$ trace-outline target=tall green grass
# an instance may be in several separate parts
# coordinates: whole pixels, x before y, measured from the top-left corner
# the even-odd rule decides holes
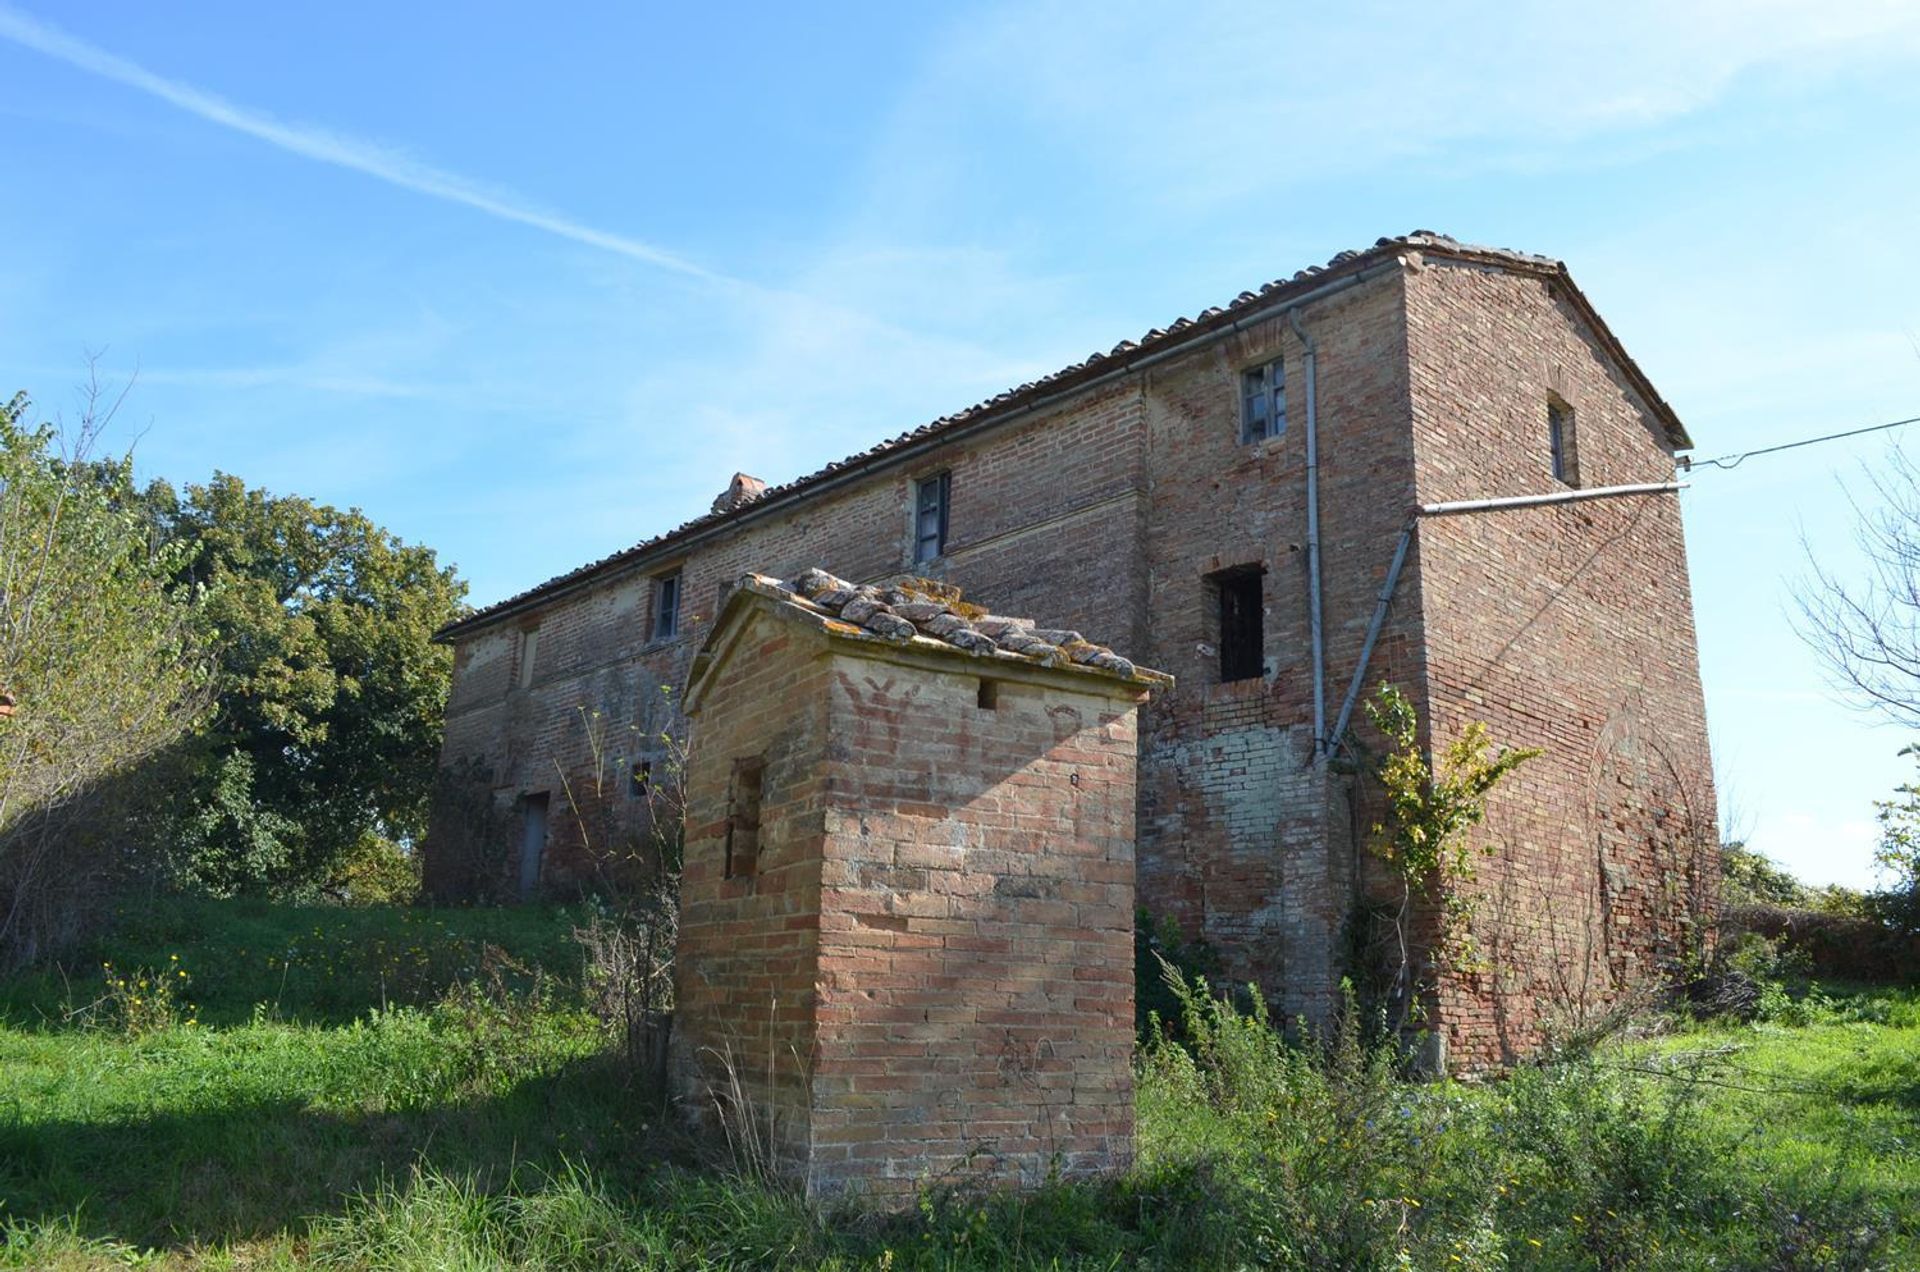
[[[90,974],[83,967],[7,987],[0,1059],[0,1267],[683,1268],[1860,1268],[1920,1266],[1920,995],[1879,992],[1818,998],[1800,1024],[1697,1028],[1476,1084],[1408,1082],[1393,1050],[1368,1044],[1357,1014],[1320,1042],[1287,1043],[1256,1006],[1242,1010],[1187,983],[1170,988],[1182,1041],[1150,1038],[1138,1062],[1139,1163],[1117,1179],[1052,1183],[1026,1196],[928,1189],[902,1213],[825,1209],[703,1165],[616,1062],[576,988],[569,912],[325,911],[232,904],[186,906],[143,918],[94,954],[131,968],[180,955],[203,1019],[128,1036],[108,1012],[70,1013]],[[396,991],[390,960],[420,945],[435,972]]]
[[[61,1027],[100,996],[102,962],[120,969],[172,969],[176,957],[191,977],[190,995],[208,1025],[245,1024],[263,1004],[274,1016],[323,1023],[348,1023],[376,1006],[431,1005],[452,985],[481,976],[489,948],[518,966],[566,979],[577,974],[581,956],[570,935],[583,910],[552,906],[458,909],[289,905],[259,900],[218,901],[162,896],[144,905],[125,905],[117,915],[109,935],[57,964],[0,983],[0,1023],[17,1029]]]

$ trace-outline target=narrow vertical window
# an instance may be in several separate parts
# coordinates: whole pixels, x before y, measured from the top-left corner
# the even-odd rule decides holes
[[[934,560],[945,553],[947,541],[951,474],[944,472],[917,482],[915,487],[914,544],[913,562],[922,563]]]
[[[677,634],[681,575],[676,571],[656,578],[655,584],[653,640],[670,640]]]
[[[1264,671],[1263,571],[1258,565],[1235,568],[1212,576],[1218,606],[1220,679],[1223,683],[1260,677]]]
[[[1551,471],[1555,479],[1569,486],[1578,485],[1574,444],[1574,414],[1571,407],[1559,400],[1550,398],[1547,405],[1548,440]]]
[[[520,654],[518,673],[518,683],[520,688],[525,689],[531,685],[533,678],[540,634],[538,627],[524,629],[521,635]]]
[[[998,683],[990,679],[983,678],[978,682],[976,704],[979,709],[988,711],[997,710],[998,700]]]
[[[764,757],[735,759],[730,790],[724,870],[725,878],[747,878],[756,874],[764,768]]]
[[[1250,443],[1281,435],[1286,428],[1286,387],[1284,363],[1280,358],[1266,364],[1245,370],[1242,374],[1242,419],[1241,442]]]

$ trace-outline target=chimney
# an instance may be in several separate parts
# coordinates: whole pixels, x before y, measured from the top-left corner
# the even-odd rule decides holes
[[[756,499],[766,490],[767,484],[762,480],[743,473],[736,472],[725,490],[713,501],[712,512],[717,514],[730,511]]]

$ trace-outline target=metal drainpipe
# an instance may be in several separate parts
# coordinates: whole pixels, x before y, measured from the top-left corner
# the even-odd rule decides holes
[[[1288,311],[1289,325],[1304,347],[1306,382],[1306,482],[1307,524],[1306,533],[1313,704],[1313,762],[1318,764],[1328,756],[1325,722],[1325,671],[1320,543],[1317,434],[1317,346],[1302,324],[1297,306]]]

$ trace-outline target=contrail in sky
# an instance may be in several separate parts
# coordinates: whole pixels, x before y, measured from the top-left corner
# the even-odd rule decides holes
[[[691,277],[729,286],[743,286],[739,281],[706,269],[673,252],[633,238],[600,230],[522,200],[511,192],[485,188],[457,174],[427,165],[377,143],[311,126],[285,123],[175,80],[154,73],[137,64],[70,35],[0,2],[0,37],[91,74],[142,91],[188,113],[304,157],[360,173],[399,187]]]

